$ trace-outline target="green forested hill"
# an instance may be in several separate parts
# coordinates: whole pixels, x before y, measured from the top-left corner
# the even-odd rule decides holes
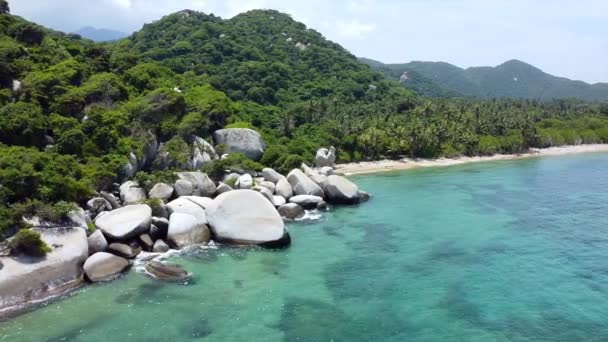
[[[582,100],[608,102],[608,84],[600,83],[591,85],[581,81],[575,81],[550,75],[533,66],[517,60],[508,61],[496,67],[475,67],[464,69],[442,62],[414,62],[402,64],[385,64],[367,59],[360,59],[373,68],[396,80],[405,75],[401,80],[407,87],[422,95],[431,96],[470,96],[480,98],[501,98],[532,99],[546,101],[555,99],[574,98]]]
[[[261,132],[267,147],[260,161],[254,162],[237,153],[205,168],[212,175],[226,168],[259,169],[263,165],[286,171],[312,159],[317,147],[335,145],[340,162],[408,156],[429,157],[517,152],[532,146],[547,146],[569,143],[608,142],[608,108],[576,102],[429,100],[420,97],[364,64],[343,48],[285,14],[270,10],[253,10],[227,20],[215,16],[187,10],[172,14],[150,24],[126,39],[102,44],[47,29],[10,14],[6,2],[0,0],[0,236],[20,227],[22,214],[32,212],[51,218],[66,208],[65,202],[84,203],[94,191],[106,190],[130,174],[124,168],[134,158],[142,170],[134,176],[142,181],[166,179],[185,164],[198,136],[212,143],[211,135],[216,129],[228,127],[249,127]],[[163,163],[146,160],[152,142],[162,143]]]

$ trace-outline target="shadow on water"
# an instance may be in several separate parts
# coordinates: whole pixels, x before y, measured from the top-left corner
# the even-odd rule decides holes
[[[88,331],[91,331],[102,326],[112,319],[112,315],[108,314],[101,316],[97,316],[94,320],[83,323],[81,323],[75,328],[68,330],[61,334],[56,336],[52,336],[44,340],[46,342],[57,342],[74,341],[78,340],[78,337]]]

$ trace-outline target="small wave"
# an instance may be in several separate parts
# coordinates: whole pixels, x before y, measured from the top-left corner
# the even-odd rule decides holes
[[[152,261],[163,261],[174,257],[186,255],[196,253],[202,251],[200,250],[218,249],[217,245],[214,241],[210,241],[207,245],[197,245],[189,246],[179,250],[171,249],[166,252],[162,253],[152,252],[146,252],[144,251],[139,254],[134,261],[133,269],[138,272],[145,272],[145,266],[147,262]]]
[[[320,220],[323,216],[322,212],[319,212],[321,211],[314,209],[316,210],[306,210],[304,216],[295,220],[296,221],[313,221]]]

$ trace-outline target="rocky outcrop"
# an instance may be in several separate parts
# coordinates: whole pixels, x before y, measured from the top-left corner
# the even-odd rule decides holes
[[[200,168],[218,158],[218,156],[213,146],[203,139],[199,137],[195,136],[193,139],[193,150],[190,167],[193,170],[201,169]]]
[[[174,189],[171,185],[163,183],[156,183],[149,192],[148,195],[150,199],[159,199],[165,201],[169,199],[173,195]]]
[[[182,248],[190,245],[206,243],[210,240],[210,232],[208,227],[194,216],[186,213],[175,213],[170,216],[167,238],[169,243],[177,248]]]
[[[227,129],[223,129],[216,131],[213,135],[216,145],[225,145],[225,153],[242,153],[251,159],[256,161],[260,159],[266,147],[264,141],[259,133],[251,129],[243,128],[231,128]]]
[[[289,183],[293,188],[293,192],[297,195],[312,195],[322,197],[324,196],[324,193],[320,186],[314,182],[306,175],[302,171],[298,169],[294,169],[288,174],[287,179]]]
[[[327,182],[325,186],[325,194],[327,199],[330,203],[349,204],[354,204],[359,203],[360,200],[358,187],[353,183],[344,177],[336,175],[332,175],[327,177]]]
[[[289,245],[290,237],[279,214],[270,201],[259,193],[251,190],[236,190],[219,195],[207,209],[208,220],[215,237],[219,241],[240,244],[254,244],[272,247],[280,247]]]
[[[316,209],[319,204],[320,203],[324,202],[323,198],[318,196],[310,195],[296,195],[298,196],[291,197],[289,200],[290,203],[294,203],[306,209]]]
[[[113,239],[120,240],[124,240],[135,237],[148,231],[151,223],[152,211],[148,205],[128,205],[110,212],[96,219],[95,222],[96,226],[107,236]]]
[[[119,189],[120,193],[120,196],[122,200],[124,205],[136,204],[143,203],[146,199],[146,195],[144,189],[140,188],[138,183],[133,181],[129,181],[122,184]]]
[[[277,184],[281,179],[285,179],[285,176],[282,175],[273,169],[271,168],[265,168],[262,170],[262,174],[265,181],[268,181]]]
[[[89,254],[91,255],[98,252],[105,251],[108,246],[108,243],[101,230],[97,230],[91,234],[87,239],[88,243]]]
[[[82,278],[82,266],[88,256],[88,245],[85,230],[81,228],[67,228],[53,229],[49,228],[37,230],[41,235],[42,240],[52,247],[52,251],[48,253],[43,257],[15,256],[17,257],[6,256],[0,257],[0,313],[12,311],[18,305],[44,299],[50,296],[58,295],[79,285]]]
[[[336,158],[335,149],[333,146],[328,149],[326,148],[320,148],[317,152],[315,158],[314,163],[316,167],[330,167],[334,165]]]
[[[126,259],[106,252],[98,252],[89,257],[84,264],[84,271],[89,280],[93,282],[107,281],[115,278],[125,269],[130,266],[130,262]]]
[[[178,172],[177,174],[178,178],[187,181],[191,183],[193,187],[192,195],[199,196],[204,196],[208,197],[213,195],[216,191],[216,186],[213,181],[209,178],[207,174],[200,172]]]
[[[321,174],[315,170],[303,163],[301,166],[301,168],[305,175],[307,176],[324,191],[327,183],[327,176]]]
[[[278,209],[279,214],[283,217],[290,220],[294,220],[302,217],[306,214],[305,213],[304,209],[299,205],[295,203],[286,203],[288,204],[281,205]]]

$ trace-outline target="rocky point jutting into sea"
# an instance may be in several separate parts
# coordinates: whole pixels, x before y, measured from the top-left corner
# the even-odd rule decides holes
[[[45,222],[36,217],[24,218],[52,249],[45,257],[36,257],[6,253],[0,257],[0,313],[8,314],[80,286],[85,282],[99,282],[112,280],[130,267],[135,259],[145,252],[146,272],[157,279],[182,281],[187,278],[187,272],[176,266],[166,265],[153,260],[157,256],[172,249],[181,249],[196,245],[256,245],[269,248],[281,248],[289,246],[291,239],[283,221],[301,219],[307,210],[326,210],[329,204],[354,204],[367,200],[369,196],[348,179],[334,174],[335,150],[322,148],[317,153],[312,168],[305,164],[285,176],[267,167],[260,172],[241,170],[227,170],[222,182],[216,184],[207,174],[196,170],[219,157],[212,145],[200,138],[196,138],[192,147],[192,157],[188,171],[176,172],[177,179],[173,184],[157,183],[147,192],[135,180],[128,180],[121,184],[115,184],[112,192],[101,191],[86,203],[86,207],[73,210],[65,222]],[[254,160],[258,160],[266,147],[259,133],[249,129],[223,129],[215,133],[215,143],[226,145],[226,151],[242,153]],[[173,157],[153,140],[141,161],[133,154],[124,169],[125,176],[130,177],[151,162],[162,162]]]

